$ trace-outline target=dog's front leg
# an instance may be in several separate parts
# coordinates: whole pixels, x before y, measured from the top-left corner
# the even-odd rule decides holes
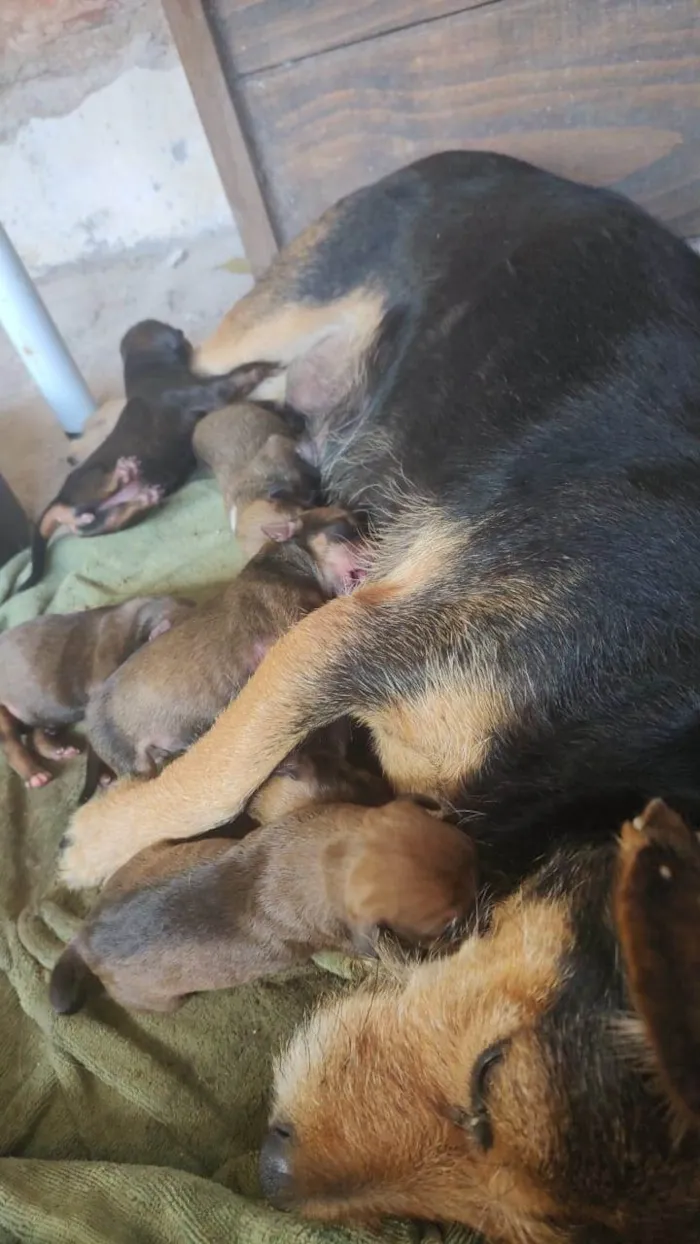
[[[102,883],[136,853],[159,840],[188,838],[231,820],[289,752],[311,732],[345,715],[352,706],[335,688],[331,672],[356,645],[368,608],[350,596],[336,598],[304,619],[271,649],[250,681],[210,729],[185,755],[177,759],[152,781],[127,780],[117,783],[109,792],[78,809],[68,829],[59,866],[61,880],[73,889]]]

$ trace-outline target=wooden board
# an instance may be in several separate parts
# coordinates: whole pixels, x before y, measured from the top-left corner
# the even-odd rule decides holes
[[[347,3],[334,0],[216,0],[210,8],[231,70],[237,76],[286,63],[420,23],[439,20],[450,14],[481,6],[485,0],[401,0],[357,0]]]
[[[490,148],[523,157],[582,180],[616,186],[687,235],[700,235],[700,6],[697,0],[494,0],[461,6],[438,0],[359,0],[354,6],[335,0],[206,0],[209,19],[248,155],[275,238],[284,242],[344,193],[424,154],[449,147]],[[197,97],[208,91],[207,75],[192,73],[198,51],[185,37],[180,40],[181,54]],[[199,8],[201,0],[165,0],[166,10]],[[223,172],[221,135],[214,152]]]

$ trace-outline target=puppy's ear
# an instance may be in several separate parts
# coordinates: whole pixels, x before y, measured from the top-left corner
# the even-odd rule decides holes
[[[377,948],[380,932],[378,926],[373,925],[355,927],[352,932],[352,942],[354,951],[359,955],[366,958],[378,958],[378,952]]]
[[[274,771],[272,776],[277,777],[287,777],[297,781],[301,780],[303,765],[303,761],[298,751],[294,750],[278,765]]]
[[[148,636],[148,642],[151,642],[159,636],[169,631],[172,627],[172,620],[168,618],[163,618],[152,627]]]
[[[639,1017],[667,1096],[685,1121],[700,1127],[700,843],[695,833],[661,800],[653,800],[640,816],[622,826],[615,894],[615,917],[631,998]]]
[[[303,523],[298,519],[289,519],[273,522],[263,523],[261,527],[262,532],[267,538],[276,542],[287,542],[296,536],[301,529]]]

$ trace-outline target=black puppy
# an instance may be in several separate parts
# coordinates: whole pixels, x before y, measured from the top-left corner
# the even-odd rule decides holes
[[[99,447],[68,476],[58,494],[43,513],[32,536],[32,569],[20,592],[38,583],[44,574],[47,542],[60,525],[79,535],[97,535],[121,529],[145,513],[182,485],[195,466],[191,435],[198,418],[236,399],[245,397],[275,368],[266,363],[241,366],[222,378],[202,379],[191,372],[192,346],[181,331],[154,320],[145,320],[129,330],[120,343],[127,401],[115,427]]]

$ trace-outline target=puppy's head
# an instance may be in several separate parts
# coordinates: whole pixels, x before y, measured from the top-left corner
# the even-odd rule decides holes
[[[347,594],[365,579],[367,571],[367,557],[358,523],[348,511],[338,507],[319,507],[301,512],[295,520],[282,524],[265,524],[263,531],[268,538],[279,541],[294,539],[312,555],[317,567],[320,580],[329,595]]]
[[[145,320],[138,323],[127,331],[119,345],[123,362],[132,361],[140,356],[145,356],[165,362],[170,361],[189,366],[192,354],[192,346],[182,331],[157,320]]]
[[[131,607],[131,635],[134,648],[139,647],[158,638],[191,613],[196,606],[194,601],[172,596],[139,597],[128,603]]]
[[[262,824],[274,823],[313,805],[336,803],[350,803],[373,806],[386,802],[390,797],[390,789],[382,778],[348,763],[345,757],[349,743],[349,729],[343,721],[314,735],[303,745],[291,752],[255,796],[249,808],[250,814]]]
[[[472,841],[465,832],[440,820],[409,799],[397,799],[368,813],[345,875],[344,900],[346,920],[356,933],[371,940],[376,931],[386,929],[396,934],[405,942],[428,945],[462,923],[473,908],[476,892],[476,851]]]
[[[240,508],[233,504],[229,509],[229,520],[231,528],[247,558],[251,558],[262,549],[269,539],[281,542],[293,538],[297,531],[302,510],[298,502],[284,497],[262,497]]]

